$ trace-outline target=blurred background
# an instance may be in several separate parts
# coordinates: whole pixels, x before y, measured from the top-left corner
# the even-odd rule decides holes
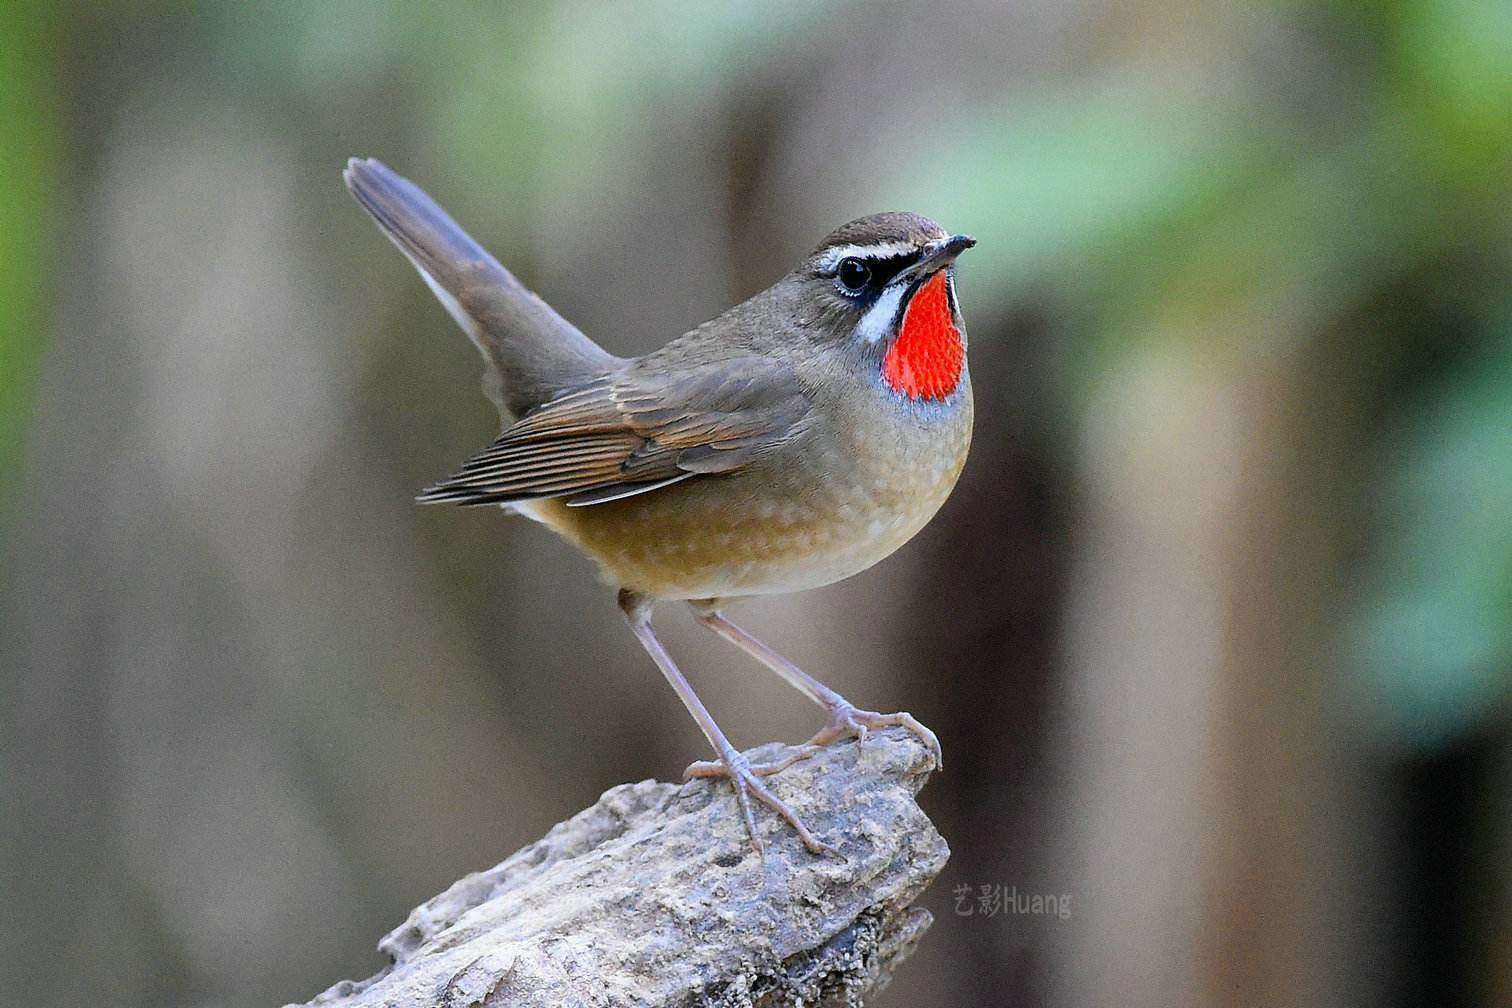
[[[837,223],[880,209],[917,209],[981,240],[958,270],[979,407],[974,453],[953,499],[917,540],[872,571],[824,591],[739,605],[734,616],[864,707],[911,710],[941,735],[950,766],[920,796],[955,853],[924,901],[938,921],[879,1005],[1512,1005],[1512,6],[1477,2],[1125,2],[693,4],[576,2],[485,4],[0,4],[0,671],[5,932],[0,1001],[14,1005],[273,1006],[377,969],[376,938],[460,874],[490,865],[621,781],[675,776],[705,749],[698,731],[629,634],[590,565],[538,526],[493,512],[414,507],[411,496],[494,435],[469,343],[343,189],[337,172],[349,155],[377,155],[428,189],[527,283],[615,353],[641,353],[772,282]],[[820,712],[671,607],[662,619],[667,643],[737,745],[808,737]],[[1067,913],[1029,913],[1028,896],[1067,897]]]

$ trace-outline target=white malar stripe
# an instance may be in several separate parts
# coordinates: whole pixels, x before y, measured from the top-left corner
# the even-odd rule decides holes
[[[874,343],[890,335],[902,298],[906,291],[908,284],[898,283],[886,287],[863,316],[856,328],[856,335],[869,343]]]
[[[827,250],[816,264],[821,271],[827,271],[836,268],[841,260],[850,257],[866,259],[883,259],[916,251],[916,246],[905,242],[881,242],[868,245],[852,245],[838,246]]]

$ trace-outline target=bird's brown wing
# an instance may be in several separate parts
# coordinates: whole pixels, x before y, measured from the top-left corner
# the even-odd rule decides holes
[[[493,445],[465,463],[455,475],[424,492],[418,500],[475,505],[564,497],[571,506],[594,504],[652,490],[695,476],[733,472],[786,442],[802,430],[811,405],[788,365],[763,357],[737,357],[661,371],[642,362],[569,391],[531,411],[505,431]]]

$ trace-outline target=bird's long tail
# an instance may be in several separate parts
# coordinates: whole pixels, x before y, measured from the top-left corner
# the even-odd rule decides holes
[[[409,258],[429,287],[482,352],[486,363],[485,389],[508,421],[569,387],[591,380],[622,363],[580,332],[522,284],[472,238],[423,190],[375,159],[351,159],[342,175],[351,193],[399,249]]]

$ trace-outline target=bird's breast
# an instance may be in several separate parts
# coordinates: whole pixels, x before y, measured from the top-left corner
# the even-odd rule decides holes
[[[660,598],[731,597],[797,591],[832,583],[868,568],[901,547],[934,516],[953,488],[966,460],[971,428],[970,384],[963,379],[958,393],[945,402],[903,404],[899,409],[877,408],[875,403],[853,403],[830,416],[804,442],[732,474],[695,478],[652,492],[604,504],[571,509],[555,499],[528,505],[533,514],[593,556],[614,583]]]

